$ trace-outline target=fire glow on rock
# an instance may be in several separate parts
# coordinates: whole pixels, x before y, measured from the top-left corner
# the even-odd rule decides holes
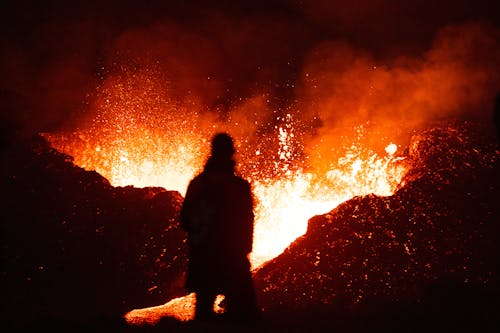
[[[342,169],[331,169],[322,180],[316,175],[299,169],[292,172],[287,172],[280,178],[259,178],[257,173],[250,176],[256,201],[256,216],[253,251],[251,257],[252,266],[256,268],[278,255],[295,239],[306,232],[307,220],[314,215],[327,213],[341,203],[355,196],[372,193],[380,195],[391,195],[398,185],[406,170],[399,157],[390,154],[380,157],[374,153],[363,160],[360,153],[352,152],[341,161]],[[128,147],[115,152],[100,154],[102,150],[89,148],[79,152],[79,146],[58,143],[57,138],[51,135],[52,145],[75,157],[75,163],[89,170],[96,170],[110,180],[114,186],[163,186],[170,190],[176,190],[184,194],[188,182],[195,175],[197,160],[190,153],[199,156],[199,151],[195,140],[190,144],[186,142],[177,152],[162,156],[155,160],[143,158],[146,148],[140,146],[142,137],[138,137],[135,142],[130,142]],[[88,160],[97,163],[88,165]],[[87,148],[89,143],[84,143]]]
[[[403,158],[396,155],[397,144],[385,142],[386,150],[378,154],[368,147],[362,147],[360,141],[367,131],[362,125],[355,128],[351,147],[336,147],[328,141],[323,144],[322,151],[330,149],[332,156],[339,156],[334,163],[330,155],[320,169],[309,166],[304,141],[308,131],[292,111],[282,113],[272,109],[265,96],[256,96],[225,113],[206,111],[194,101],[175,102],[169,95],[167,80],[149,70],[130,71],[108,77],[99,89],[90,107],[96,110],[95,117],[76,131],[44,134],[55,148],[74,157],[74,163],[88,170],[95,170],[108,179],[115,186],[161,186],[184,194],[189,181],[202,167],[207,156],[211,136],[218,131],[227,131],[235,138],[238,153],[236,157],[240,174],[251,181],[256,203],[255,211],[256,215],[253,251],[250,259],[254,270],[281,253],[291,243],[306,232],[308,219],[314,215],[327,213],[341,203],[355,196],[372,193],[384,196],[392,194],[398,186],[407,169]],[[192,296],[177,299],[159,307],[133,311],[126,316],[129,322],[156,321],[159,314],[167,313],[184,321],[192,317]]]
[[[267,108],[260,98],[253,99],[238,109],[232,111],[227,120],[207,112],[189,110],[186,106],[179,105],[167,96],[168,89],[161,85],[162,79],[148,71],[139,71],[132,74],[109,78],[100,89],[93,106],[97,111],[96,117],[90,121],[90,125],[72,133],[44,134],[55,148],[74,157],[74,163],[88,170],[95,170],[105,177],[115,186],[159,186],[178,191],[184,195],[189,181],[202,167],[208,153],[210,137],[217,131],[226,131],[235,137],[238,152],[236,157],[240,173],[252,182],[256,205],[255,210],[256,216],[253,251],[250,259],[254,269],[278,255],[294,240],[306,232],[307,220],[314,215],[327,213],[340,203],[355,196],[373,193],[379,195],[391,195],[399,184],[406,170],[403,158],[396,156],[397,144],[388,142],[383,157],[354,141],[336,163],[322,168],[327,171],[308,170],[307,157],[304,153],[302,135],[295,127],[298,123],[290,112],[270,120],[264,125],[258,124],[259,113],[270,113],[258,107]],[[358,139],[364,135],[363,126],[356,129]],[[252,111],[254,120],[250,121],[244,114]],[[337,147],[331,147],[332,155]]]

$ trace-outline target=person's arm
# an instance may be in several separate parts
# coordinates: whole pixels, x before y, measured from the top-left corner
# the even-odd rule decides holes
[[[247,181],[246,181],[243,201],[244,199],[242,216],[243,224],[243,228],[245,229],[244,236],[245,234],[244,241],[244,249],[247,254],[252,251],[253,240],[254,222],[254,201],[253,196],[250,185]]]
[[[187,189],[186,194],[181,207],[180,214],[180,225],[185,231],[190,232],[191,230],[191,226],[190,217],[192,214],[192,205],[194,193],[194,186],[193,182],[190,182]]]

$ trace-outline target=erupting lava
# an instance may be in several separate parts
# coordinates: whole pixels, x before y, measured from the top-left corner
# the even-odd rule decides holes
[[[265,262],[279,255],[290,243],[306,232],[308,219],[314,215],[327,213],[341,203],[355,196],[373,193],[380,195],[391,195],[399,184],[406,170],[401,157],[396,156],[397,145],[390,142],[385,151],[386,156],[380,156],[354,142],[351,148],[336,163],[326,162],[326,172],[315,172],[314,168],[308,167],[301,138],[303,133],[298,133],[292,114],[271,117],[265,124],[258,124],[262,117],[259,113],[271,114],[260,98],[252,99],[225,119],[220,119],[201,109],[194,103],[180,104],[174,102],[168,95],[168,88],[161,82],[166,82],[153,73],[139,70],[129,74],[110,76],[100,88],[92,105],[97,115],[87,126],[72,133],[45,134],[54,147],[74,157],[75,164],[89,170],[95,170],[107,178],[115,186],[161,186],[184,194],[189,181],[202,166],[208,150],[208,141],[216,131],[227,131],[235,137],[237,143],[239,170],[242,175],[251,181],[256,201],[256,215],[253,251],[250,258],[254,270]],[[172,301],[160,310],[139,310],[131,312],[127,317],[130,322],[143,321],[146,316],[150,322],[158,317],[150,313],[167,312],[181,319],[190,318],[192,309],[188,306],[192,301],[190,297]]]
[[[405,166],[399,162],[404,158],[394,156],[397,146],[389,143],[386,150],[388,155],[381,157],[373,153],[364,160],[361,147],[358,151],[353,151],[339,161],[337,168],[332,167],[323,177],[299,168],[291,172],[290,163],[285,153],[280,177],[269,177],[258,173],[258,166],[252,167],[257,171],[246,176],[251,180],[257,204],[253,251],[251,255],[251,261],[254,269],[280,254],[290,243],[306,232],[308,219],[314,215],[327,213],[341,203],[355,196],[372,193],[380,195],[391,195],[399,184],[406,170]],[[135,136],[121,141],[128,146],[120,148],[116,151],[104,152],[104,148],[93,148],[94,143],[89,135],[77,134],[79,140],[88,140],[84,145],[72,144],[63,136],[47,135],[54,146],[73,156],[77,164],[87,169],[96,170],[110,180],[113,186],[163,186],[170,190],[176,190],[184,194],[188,183],[203,162],[198,142],[195,138],[187,139],[178,147],[169,147],[169,142],[163,142],[166,146],[162,148],[159,138],[151,138],[156,144],[148,154],[143,135],[138,131]],[[170,152],[156,157],[154,151]],[[283,146],[279,149],[288,149]]]
[[[284,116],[274,116],[262,125],[258,123],[269,113],[273,114],[258,96],[231,112],[226,119],[218,118],[191,101],[177,102],[169,95],[168,79],[163,77],[160,72],[148,69],[122,70],[109,76],[98,89],[91,105],[96,115],[87,126],[70,134],[45,134],[54,147],[74,157],[75,164],[89,170],[95,170],[105,177],[115,186],[160,186],[184,194],[189,181],[202,166],[208,151],[208,142],[214,133],[221,130],[228,131],[236,138],[240,173],[252,182],[257,203],[253,253],[251,259],[254,269],[278,255],[295,239],[306,232],[308,218],[316,214],[326,213],[342,202],[354,196],[369,194],[390,195],[398,185],[406,169],[399,161],[403,158],[395,156],[397,145],[391,143],[386,147],[386,156],[380,156],[354,142],[337,164],[322,166],[323,172],[307,171],[307,157],[296,152],[303,152],[302,133],[295,126],[296,121],[289,112]],[[362,136],[362,130],[357,130],[358,135]]]

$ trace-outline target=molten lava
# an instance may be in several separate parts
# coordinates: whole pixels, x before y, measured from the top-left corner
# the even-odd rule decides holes
[[[390,143],[387,147],[388,155],[381,157],[375,154],[362,158],[362,151],[350,153],[339,162],[340,168],[332,168],[321,179],[318,175],[299,169],[290,172],[288,163],[282,168],[286,169],[281,178],[267,178],[266,175],[252,174],[248,176],[252,183],[257,204],[253,251],[251,255],[252,267],[256,268],[280,254],[290,243],[306,232],[308,219],[314,215],[327,213],[341,203],[355,196],[372,193],[380,195],[391,195],[398,185],[406,169],[400,162],[403,158],[394,156],[396,145]],[[105,152],[103,148],[96,149],[90,137],[78,134],[79,140],[90,140],[83,145],[71,144],[66,138],[53,135],[47,135],[55,147],[75,157],[75,163],[87,169],[96,170],[110,180],[114,186],[161,186],[178,191],[184,194],[188,183],[203,162],[197,140],[188,138],[178,147],[159,147],[160,138],[151,138],[154,143],[150,144],[145,141],[140,131],[136,131],[138,137],[130,137],[122,141],[126,146],[115,151]],[[155,151],[170,152],[155,158]],[[146,153],[148,148],[152,149],[150,154]]]
[[[74,163],[88,170],[95,170],[105,177],[115,186],[161,186],[184,194],[189,181],[202,166],[208,151],[208,140],[217,131],[227,131],[236,138],[238,152],[239,172],[252,183],[256,202],[256,214],[253,251],[250,258],[254,270],[278,255],[307,230],[308,219],[314,215],[327,213],[341,203],[353,197],[372,193],[384,196],[394,193],[406,171],[403,158],[396,155],[397,144],[387,142],[383,157],[360,144],[358,138],[353,138],[352,146],[335,163],[325,162],[320,171],[308,165],[300,122],[291,112],[276,117],[260,96],[247,101],[224,117],[205,111],[194,101],[175,102],[169,95],[168,81],[150,70],[135,70],[131,73],[126,71],[108,77],[99,88],[91,106],[95,111],[95,117],[72,133],[49,133],[45,135],[54,147],[74,157]],[[173,300],[160,310],[137,310],[128,315],[128,321],[137,322],[153,318],[151,311],[166,313],[183,320],[192,316],[191,298]],[[332,151],[336,148],[334,144],[326,142]]]

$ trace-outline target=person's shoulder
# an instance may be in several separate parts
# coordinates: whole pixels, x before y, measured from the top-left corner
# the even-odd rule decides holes
[[[191,182],[197,182],[201,181],[201,180],[203,177],[203,173],[200,173],[196,175],[192,178]]]
[[[199,174],[198,174],[191,179],[188,186],[189,187],[195,188],[200,186],[202,182],[203,177],[201,173]]]
[[[250,188],[251,186],[249,181],[240,176],[235,175],[233,178],[234,182],[239,186],[243,187],[247,187]]]

